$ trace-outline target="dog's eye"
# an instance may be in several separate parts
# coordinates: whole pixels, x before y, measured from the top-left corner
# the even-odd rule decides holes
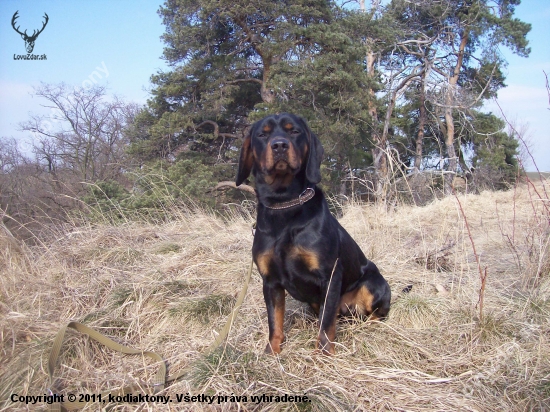
[[[261,133],[257,136],[260,138],[265,138],[267,136],[266,133]]]
[[[299,135],[301,132],[299,130],[295,130],[295,129],[291,131],[290,134],[294,136]]]

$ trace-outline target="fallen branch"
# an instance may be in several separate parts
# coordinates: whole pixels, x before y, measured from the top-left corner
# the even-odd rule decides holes
[[[212,189],[210,191],[224,190],[228,188],[231,188],[240,190],[254,194],[255,194],[255,191],[253,187],[245,184],[241,184],[240,186],[236,186],[235,182],[231,181],[224,181],[220,182]]]

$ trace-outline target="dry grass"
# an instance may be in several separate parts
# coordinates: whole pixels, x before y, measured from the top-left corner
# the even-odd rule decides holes
[[[550,260],[548,215],[526,186],[511,191],[460,196],[483,267],[487,267],[488,275],[482,321],[478,317],[479,273],[456,199],[449,197],[421,208],[403,206],[389,212],[376,206],[347,206],[341,221],[391,283],[394,304],[387,322],[341,321],[338,326],[337,356],[328,357],[313,353],[318,324],[304,305],[287,297],[286,330],[287,340],[280,358],[262,354],[267,340],[267,323],[259,274],[255,273],[226,347],[208,356],[202,355],[226,320],[249,264],[252,239],[250,231],[252,220],[239,217],[223,221],[205,213],[175,212],[170,224],[127,223],[117,226],[86,225],[64,228],[32,248],[19,244],[6,233],[0,233],[0,410],[27,410],[26,405],[10,402],[9,395],[42,395],[48,386],[46,363],[56,331],[70,320],[78,320],[129,346],[158,352],[166,359],[171,374],[187,369],[187,376],[164,390],[175,402],[168,404],[113,404],[115,410],[276,410],[515,411],[550,410]],[[56,371],[55,389],[60,393],[96,393],[136,382],[151,381],[157,369],[148,360],[117,354],[72,331],[67,335]],[[176,403],[175,395],[247,395],[248,402],[229,402],[213,405]],[[250,402],[251,395],[308,395],[311,403]],[[414,286],[408,295],[401,290],[410,285]],[[97,410],[97,405],[91,404],[85,410]]]

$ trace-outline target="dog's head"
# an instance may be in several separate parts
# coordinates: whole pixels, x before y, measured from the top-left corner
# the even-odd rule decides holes
[[[253,172],[259,183],[265,183],[276,188],[283,188],[288,186],[296,176],[303,176],[307,183],[315,184],[321,181],[320,166],[323,156],[323,149],[319,140],[311,131],[303,118],[287,113],[268,116],[254,123],[245,139],[242,146],[236,182],[237,187]]]

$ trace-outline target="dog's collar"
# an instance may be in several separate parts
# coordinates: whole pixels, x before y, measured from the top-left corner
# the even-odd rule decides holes
[[[307,187],[298,197],[298,198],[293,200],[274,204],[270,206],[264,204],[265,208],[277,210],[290,208],[296,206],[302,205],[313,198],[315,194],[315,189]]]

